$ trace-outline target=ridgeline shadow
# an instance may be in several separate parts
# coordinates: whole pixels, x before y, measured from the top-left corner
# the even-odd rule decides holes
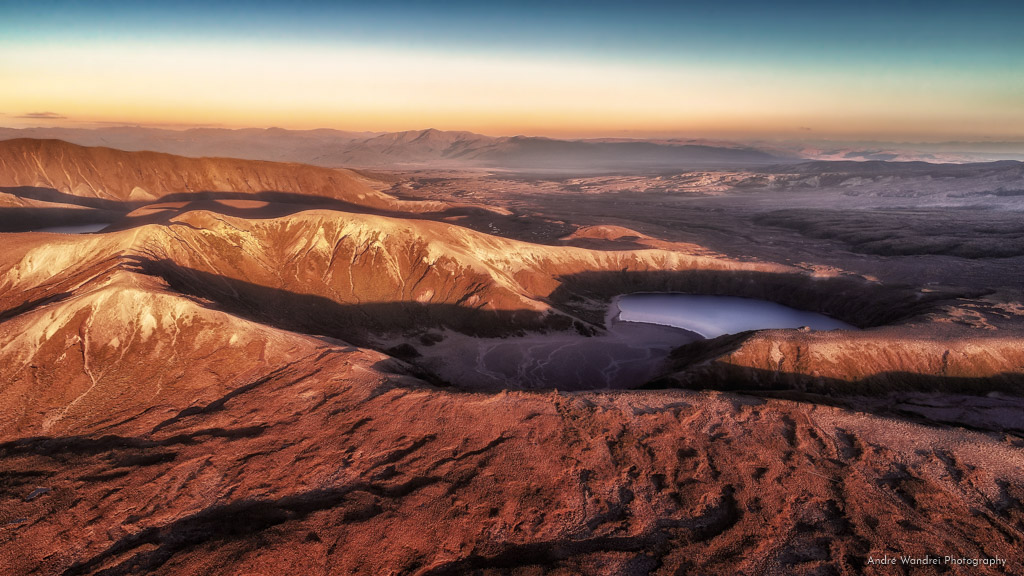
[[[569,233],[564,225],[543,219],[513,214],[501,214],[473,206],[455,206],[439,211],[412,211],[370,206],[330,197],[268,190],[259,192],[205,191],[170,194],[157,199],[141,201],[122,201],[75,196],[50,188],[21,186],[17,187],[0,187],[0,191],[19,197],[86,208],[91,210],[53,207],[25,208],[0,208],[0,232],[18,232],[47,227],[93,223],[112,223],[105,231],[117,231],[148,224],[165,224],[177,215],[196,210],[205,210],[229,216],[250,219],[278,218],[309,210],[323,210],[417,220],[439,221],[485,233],[517,238],[557,238]],[[144,207],[154,207],[149,213],[130,214]]]
[[[118,220],[124,217],[124,213],[98,209],[66,208],[5,207],[0,209],[0,232],[26,232],[50,227],[83,225],[90,224],[107,224]]]
[[[274,288],[182,266],[170,260],[125,257],[126,269],[161,278],[175,291],[199,299],[205,305],[258,322],[291,331],[340,339],[361,346],[369,345],[369,336],[374,333],[392,333],[419,334],[431,328],[448,328],[471,336],[486,337],[501,337],[525,331],[565,330],[572,327],[572,319],[559,315],[547,315],[531,310],[495,310],[452,304],[426,304],[413,301],[376,302],[356,304],[343,304],[319,295],[298,293],[283,289]]]
[[[0,311],[0,322],[4,321],[24,313],[29,312],[41,306],[62,301],[70,297],[73,294],[65,291],[27,301],[9,309]]]
[[[131,210],[129,203],[116,200],[80,196],[61,192],[53,188],[29,186],[11,186],[9,187],[0,187],[0,192],[23,198],[53,203],[66,204],[116,212],[127,212]]]

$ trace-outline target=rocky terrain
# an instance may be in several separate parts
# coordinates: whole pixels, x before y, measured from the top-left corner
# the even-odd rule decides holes
[[[0,563],[14,574],[579,574],[912,574],[1024,572],[1024,312],[1015,255],[939,252],[879,255],[845,234],[827,235],[768,216],[810,189],[813,197],[791,208],[818,212],[836,191],[865,210],[879,210],[882,168],[865,182],[794,184],[807,169],[791,169],[772,186],[742,184],[770,173],[682,175],[700,196],[606,188],[653,184],[653,180],[582,181],[473,176],[384,175],[254,161],[197,159],[25,140],[0,143],[1,211],[67,209],[45,222],[65,222],[79,211],[102,211],[103,233],[74,235],[22,231],[20,211],[0,241]],[[608,314],[613,296],[638,291],[673,291],[755,297],[828,314],[864,329],[856,332],[760,331],[673,344],[643,383],[618,379],[606,369],[589,390],[583,378],[559,387],[559,372],[542,386],[481,368],[467,346],[484,341],[520,364],[547,345],[579,347],[573,363],[594,365],[616,333]],[[871,561],[887,556],[999,559],[995,565],[882,566]],[[955,183],[1012,182],[1017,165],[983,166]],[[916,172],[894,187],[927,191],[926,202],[955,193]],[[1007,194],[988,209],[1007,216],[1017,199]]]

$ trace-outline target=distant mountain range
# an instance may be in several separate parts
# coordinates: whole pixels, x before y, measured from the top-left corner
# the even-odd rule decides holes
[[[425,130],[388,133],[348,132],[328,129],[301,131],[278,129],[192,129],[183,131],[138,127],[113,127],[94,129],[58,128],[0,129],[0,140],[20,138],[57,139],[85,146],[102,146],[129,151],[154,151],[192,157],[224,157],[306,163],[328,167],[381,168],[476,168],[517,170],[592,172],[764,165],[792,161],[800,157],[784,153],[773,153],[737,144],[699,140],[662,140],[654,141],[621,139],[565,140],[526,136],[492,137],[468,132]]]
[[[344,167],[378,169],[479,169],[553,173],[592,173],[766,166],[805,160],[955,163],[1024,160],[1024,142],[975,142],[907,143],[804,141],[763,141],[744,143],[704,139],[557,139],[527,136],[495,137],[462,131],[421,130],[386,133],[319,129],[315,130],[198,128],[185,130],[124,126],[89,129],[53,127],[17,129],[0,127],[0,141],[19,138],[56,139],[87,146],[102,146],[129,151],[155,151],[190,157],[222,157],[304,163],[333,168]]]

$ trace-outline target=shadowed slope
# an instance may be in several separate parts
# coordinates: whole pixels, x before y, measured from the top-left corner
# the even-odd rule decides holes
[[[164,289],[150,278],[116,270],[76,290],[76,296],[52,300],[0,323],[0,356],[4,365],[0,396],[5,407],[0,417],[0,436],[30,433],[88,432],[135,419],[154,423],[206,397],[211,401],[228,390],[253,381],[300,357],[313,357],[324,344],[308,337],[278,331],[213,310]],[[368,362],[372,364],[385,357],[378,355]]]

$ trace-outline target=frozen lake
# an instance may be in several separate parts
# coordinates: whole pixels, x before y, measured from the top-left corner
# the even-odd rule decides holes
[[[768,301],[736,297],[661,293],[641,293],[622,296],[617,299],[616,303],[619,310],[618,319],[625,322],[647,323],[671,326],[695,332],[706,338],[710,338],[749,330],[809,327],[815,330],[857,329],[851,325],[818,313],[798,310]]]

